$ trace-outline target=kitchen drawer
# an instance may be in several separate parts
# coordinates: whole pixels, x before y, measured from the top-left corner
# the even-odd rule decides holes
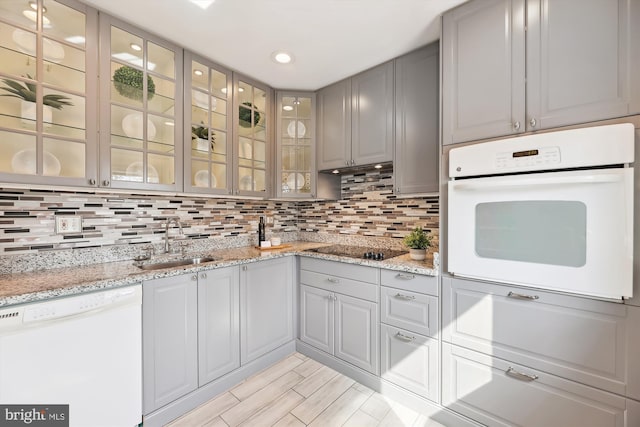
[[[437,336],[438,332],[438,298],[413,292],[382,286],[380,295],[381,303],[381,321],[390,325],[409,330],[427,336]]]
[[[438,276],[428,276],[382,269],[380,275],[381,285],[435,296],[438,296]]]
[[[305,257],[301,257],[300,262],[300,269],[320,273],[329,273],[334,276],[365,282],[376,284],[380,283],[379,279],[380,275],[378,268],[326,260]]]
[[[300,270],[300,283],[334,292],[359,298],[378,303],[378,285],[367,283],[338,276],[332,274],[322,273],[306,270]]]
[[[608,427],[625,427],[626,409],[627,402],[625,398],[532,369],[457,346],[443,343],[442,350],[443,378],[442,405],[489,426],[504,426],[549,427],[553,426]],[[626,427],[633,427],[627,423]]]
[[[438,341],[403,329],[381,324],[381,374],[382,378],[419,395],[437,402],[439,397],[438,376]]]
[[[640,339],[640,309],[620,304],[527,289],[459,279],[443,278],[443,340],[458,345],[538,369],[585,384],[637,399],[640,399],[640,379],[637,352]]]

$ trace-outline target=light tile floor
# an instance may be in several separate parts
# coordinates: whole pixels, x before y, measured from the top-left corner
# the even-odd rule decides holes
[[[221,394],[171,423],[169,427],[233,427],[238,426],[265,427],[306,426],[339,427],[445,427],[426,416],[395,402],[341,374],[299,353],[294,353],[271,367],[254,375],[227,392]]]

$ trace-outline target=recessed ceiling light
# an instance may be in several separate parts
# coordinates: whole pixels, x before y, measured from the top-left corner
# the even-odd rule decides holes
[[[142,49],[143,48],[139,45],[135,43],[131,43],[130,46],[132,50],[137,51],[141,51]]]
[[[203,75],[203,71],[202,71],[198,69],[196,69],[195,71],[194,69],[194,74],[197,76],[201,76]]]
[[[225,87],[220,89],[222,93],[226,94],[227,92],[227,88]]]
[[[293,107],[289,105],[285,105],[284,107],[283,105],[283,110],[288,111],[292,111],[294,108]]]
[[[240,87],[239,90],[239,92],[244,92],[244,88]]]
[[[29,4],[30,8],[36,11],[38,10],[37,2],[33,1],[30,1]],[[43,5],[42,10],[42,12],[45,13],[47,12],[46,6],[45,8]]]
[[[373,167],[376,169],[381,169],[382,167],[382,165],[381,164],[377,164]]]
[[[331,172],[334,174],[339,174],[339,170],[336,169]]]
[[[282,51],[278,51],[273,53],[272,54],[272,59],[278,63],[283,64],[287,64],[293,62],[293,56],[290,54],[286,52]]]
[[[214,3],[215,0],[190,0],[191,2],[192,3],[204,10],[205,10]]]

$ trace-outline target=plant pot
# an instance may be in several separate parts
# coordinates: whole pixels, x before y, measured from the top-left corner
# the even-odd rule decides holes
[[[410,252],[410,258],[413,260],[421,261],[426,259],[426,249],[415,249],[411,248],[409,252]]]
[[[35,102],[31,102],[22,100],[21,103],[21,112],[22,122],[25,124],[29,124],[35,126],[36,122],[37,106]],[[52,123],[52,107],[47,105],[43,105],[43,127],[50,127]]]

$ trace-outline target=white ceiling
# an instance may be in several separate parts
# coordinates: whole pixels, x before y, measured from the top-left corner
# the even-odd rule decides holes
[[[206,0],[82,0],[87,4],[164,38],[227,67],[279,89],[315,90],[393,58],[438,39],[440,28],[439,14],[463,2],[466,0],[215,0],[206,10],[194,3],[210,3]],[[284,49],[294,55],[294,62],[286,65],[277,64],[271,60],[272,52]]]

